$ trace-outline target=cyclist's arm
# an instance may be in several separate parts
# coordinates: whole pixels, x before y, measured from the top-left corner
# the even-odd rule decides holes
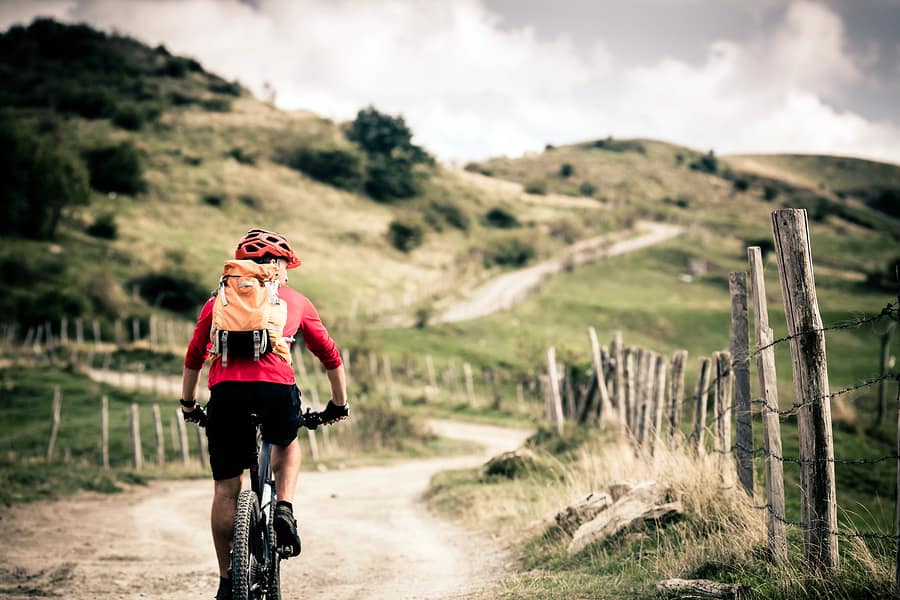
[[[196,399],[201,371],[206,358],[208,342],[212,320],[212,299],[209,299],[202,309],[186,352],[185,357],[182,380],[182,399],[187,400]]]
[[[344,368],[342,364],[337,367],[326,371],[327,376],[330,384],[332,401],[335,405],[340,406],[345,405],[347,401],[346,394],[346,386]]]
[[[186,366],[183,368],[182,387],[182,399],[189,400],[197,398],[197,395],[201,371],[198,369],[192,369]]]

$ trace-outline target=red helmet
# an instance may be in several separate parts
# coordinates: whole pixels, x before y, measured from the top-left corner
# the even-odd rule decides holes
[[[269,255],[284,259],[288,261],[287,269],[299,267],[301,262],[292,249],[286,238],[282,234],[260,229],[250,229],[238,243],[235,253],[235,259],[255,259]]]

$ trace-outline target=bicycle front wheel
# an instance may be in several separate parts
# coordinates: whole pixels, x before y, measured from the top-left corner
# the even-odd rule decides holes
[[[261,532],[260,511],[258,500],[253,490],[244,490],[239,495],[235,517],[232,558],[232,592],[235,600],[249,600],[259,598],[260,588],[258,580],[260,570],[257,557]]]
[[[274,508],[270,508],[268,511],[267,527],[268,545],[270,552],[270,565],[268,586],[266,596],[266,600],[281,600],[280,575],[280,556],[277,550],[276,538],[274,528]]]

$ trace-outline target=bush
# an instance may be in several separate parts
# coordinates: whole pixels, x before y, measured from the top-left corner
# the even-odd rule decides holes
[[[888,262],[883,270],[879,271],[870,272],[866,274],[866,286],[872,289],[889,293],[896,292],[898,283],[896,278],[897,276],[895,270],[900,263],[900,254],[892,260]]]
[[[314,179],[342,189],[351,190],[359,190],[364,180],[363,162],[362,157],[355,149],[338,147],[318,148],[304,147],[295,151],[288,161],[289,165]]]
[[[546,185],[543,181],[535,180],[527,183],[524,189],[526,193],[531,194],[543,195],[546,194]]]
[[[64,147],[49,138],[41,137],[13,122],[0,118],[0,233],[47,240],[54,237],[63,212],[68,207],[88,204],[90,197],[88,177],[83,164]]]
[[[112,91],[104,87],[83,87],[79,84],[73,83],[63,87],[57,92],[54,104],[57,110],[63,113],[76,114],[88,119],[98,119],[112,117],[116,110],[115,96]]]
[[[716,174],[718,171],[718,162],[713,150],[710,150],[709,153],[690,163],[689,167],[693,170],[711,174]]]
[[[157,71],[158,75],[176,78],[183,78],[187,75],[189,68],[187,61],[171,55],[162,66]]]
[[[738,178],[734,179],[733,183],[733,187],[735,191],[741,192],[745,192],[750,188],[750,183],[746,178]]]
[[[779,193],[778,189],[773,186],[768,185],[764,187],[764,199],[770,202],[777,198]]]
[[[535,255],[535,250],[533,245],[529,242],[517,237],[512,237],[499,240],[490,245],[485,251],[484,262],[487,267],[492,265],[511,266],[519,267],[528,263]]]
[[[375,200],[387,202],[396,199],[405,199],[416,195],[420,190],[419,182],[410,159],[400,156],[395,158],[388,156],[370,155],[367,162],[364,189]]]
[[[234,147],[225,154],[242,164],[251,165],[256,165],[257,158],[255,154],[251,154],[238,147]]]
[[[387,234],[390,243],[397,249],[403,252],[409,252],[422,244],[424,233],[423,229],[420,224],[409,220],[398,220],[391,221]]]
[[[480,174],[489,177],[493,175],[493,171],[487,167],[479,163],[475,162],[470,162],[465,165],[464,170],[471,172]]]
[[[596,187],[592,183],[588,182],[584,182],[579,186],[579,191],[580,195],[585,196],[593,196],[596,191]]]
[[[143,171],[142,158],[138,149],[128,140],[116,145],[103,146],[90,149],[84,152],[84,156],[87,162],[90,175],[90,185],[95,189],[102,192],[114,192],[134,195],[146,191],[146,183],[143,178]]]
[[[105,213],[96,217],[93,223],[86,228],[86,233],[94,237],[104,239],[116,239],[118,231],[114,213]]]
[[[467,231],[470,226],[470,221],[469,217],[461,207],[449,201],[433,201],[427,207],[425,213],[426,222],[433,228],[438,231],[442,231],[444,223],[462,231]]]
[[[205,194],[202,198],[202,200],[205,204],[216,207],[220,207],[224,204],[226,199],[225,196],[218,194]]]
[[[198,103],[200,98],[177,91],[174,91],[169,94],[169,100],[173,106],[186,106]]]
[[[646,154],[646,150],[643,144],[639,141],[627,140],[614,140],[611,136],[605,139],[601,139],[589,144],[591,147],[614,152],[635,152],[641,154]]]
[[[200,101],[200,106],[205,110],[211,112],[230,112],[232,107],[231,104],[231,100],[224,98],[208,98]]]
[[[484,221],[486,225],[498,228],[514,228],[520,226],[520,223],[514,215],[502,208],[498,207],[494,207],[487,212],[484,216]]]
[[[154,273],[150,273],[133,279],[128,282],[128,287],[137,286],[141,297],[150,305],[180,313],[186,316],[194,317],[198,308],[209,296],[209,290],[200,283],[200,278],[182,271],[161,271]]]
[[[233,82],[230,82],[222,80],[213,80],[208,84],[208,88],[211,92],[233,96],[240,97],[241,93],[241,86],[237,81]]]
[[[574,221],[567,219],[561,219],[550,224],[549,229],[549,236],[559,238],[569,244],[579,239],[583,233],[583,227]]]
[[[569,163],[564,163],[560,168],[559,172],[559,176],[563,178],[567,178],[571,176],[574,172],[574,167]]]
[[[130,103],[118,106],[112,118],[112,123],[123,129],[131,131],[137,131],[141,129],[143,125],[145,117],[136,105]]]
[[[51,255],[47,253],[28,252],[24,253],[18,248],[7,247],[0,251],[0,277],[7,287],[6,293],[0,296],[0,310],[7,322],[18,323],[21,332],[28,327],[47,322],[57,322],[62,317],[72,318],[80,316],[89,309],[89,301],[84,292],[84,281],[70,272],[66,255]]]

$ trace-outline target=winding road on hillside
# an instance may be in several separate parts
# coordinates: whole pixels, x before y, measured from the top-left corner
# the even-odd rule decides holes
[[[569,268],[646,248],[670,240],[684,233],[684,228],[678,225],[654,222],[639,222],[636,227],[639,234],[633,237],[622,238],[627,232],[618,232],[581,241],[569,247],[565,253],[532,266],[499,275],[477,287],[465,298],[452,304],[441,312],[433,321],[440,323],[458,322],[477,318],[510,308],[523,301],[533,294],[547,277]]]
[[[432,475],[440,471],[478,465],[488,456],[521,445],[528,431],[446,421],[431,421],[430,426],[438,435],[480,443],[486,450],[481,454],[460,457],[404,461],[393,465],[301,474],[295,505],[304,546],[301,556],[282,563],[282,581],[286,597],[345,599],[456,598],[489,588],[499,577],[506,558],[500,548],[489,540],[431,516],[420,497]],[[69,499],[14,507],[0,513],[0,598],[55,596],[78,600],[98,598],[213,598],[217,582],[211,536],[208,527],[208,509],[212,488],[210,480],[153,482],[119,494],[80,493]]]

